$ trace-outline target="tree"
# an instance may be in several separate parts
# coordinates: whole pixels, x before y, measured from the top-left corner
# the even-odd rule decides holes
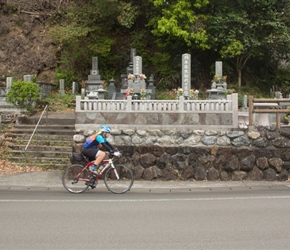
[[[249,1],[239,0],[235,1],[229,0],[212,0],[210,4],[209,11],[211,11],[211,18],[208,19],[208,29],[210,36],[211,46],[219,52],[222,58],[231,60],[235,65],[238,75],[238,86],[241,87],[242,83],[242,71],[250,58],[260,58],[270,51],[273,59],[278,60],[290,54],[290,44],[289,27],[283,18],[283,13],[289,5],[289,0],[283,0],[279,1],[271,0],[257,0]]]
[[[193,0],[195,1],[187,0],[150,0],[159,11],[158,15],[150,20],[149,24],[153,27],[152,32],[156,37],[166,37],[170,40],[180,41],[180,42],[185,44],[189,47],[194,46],[201,49],[208,49],[208,36],[204,24],[205,19],[206,21],[206,16],[202,14],[197,14],[197,11],[207,5],[209,1],[207,0]]]
[[[92,56],[98,56],[100,65],[102,64],[102,74],[109,74],[114,73],[114,69],[118,64],[117,60],[124,61],[118,54],[120,47],[115,45],[123,41],[119,38],[123,33],[127,35],[128,31],[133,25],[138,13],[136,6],[127,1],[109,0],[93,0],[89,1],[81,0],[74,0],[70,6],[61,13],[61,22],[55,24],[51,31],[52,36],[57,44],[59,49],[58,56],[58,65],[57,70],[59,78],[63,78],[69,83],[76,81],[80,81],[86,77],[91,67],[91,60]],[[117,53],[112,53],[112,47],[117,46]],[[128,55],[130,55],[130,48],[128,48]],[[129,40],[131,36],[127,36]]]

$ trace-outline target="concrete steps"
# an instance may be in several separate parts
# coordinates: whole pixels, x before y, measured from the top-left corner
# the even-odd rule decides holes
[[[36,124],[33,123],[38,119],[30,119],[28,124],[26,123],[17,123],[11,128],[4,130],[5,138],[5,154],[2,153],[2,158],[8,160],[11,164],[23,166],[33,166],[54,169],[62,169],[71,164],[70,159],[72,152],[73,137],[75,130],[74,122],[71,124],[74,120],[70,117],[67,121],[65,117],[55,117],[47,124],[40,124],[35,131]],[[34,131],[32,139],[31,138]]]

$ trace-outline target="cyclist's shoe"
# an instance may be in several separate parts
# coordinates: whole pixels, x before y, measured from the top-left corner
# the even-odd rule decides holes
[[[93,165],[89,167],[90,172],[91,172],[95,175],[99,175],[98,170],[97,172],[97,167],[94,165]]]
[[[96,178],[94,175],[93,177],[91,177],[89,182],[86,182],[86,185],[89,185],[93,190],[96,186],[96,182],[95,184]]]

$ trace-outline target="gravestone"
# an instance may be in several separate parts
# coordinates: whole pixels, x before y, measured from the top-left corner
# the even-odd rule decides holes
[[[98,96],[98,91],[102,92],[104,91],[102,86],[101,85],[103,81],[101,79],[101,75],[99,74],[98,63],[98,57],[93,57],[92,60],[92,69],[90,70],[90,74],[88,75],[88,79],[86,82],[86,94],[88,94],[90,98],[97,98]]]
[[[60,86],[59,87],[59,93],[63,95],[65,94],[65,90],[64,85],[65,87],[64,79],[60,79],[59,82]]]
[[[72,85],[72,94],[77,94],[75,93],[79,92],[79,86],[77,82],[73,82]]]
[[[0,106],[5,106],[10,105],[12,104],[7,103],[7,94],[11,88],[13,82],[13,78],[11,77],[7,77],[6,80],[6,87],[5,89],[1,89],[0,96]]]
[[[33,76],[31,75],[24,75],[23,80],[28,82],[32,82],[33,80]]]
[[[142,74],[142,57],[138,56],[134,56],[133,61],[133,75],[137,76],[141,74]]]
[[[217,75],[220,79],[223,75],[222,64],[222,61],[216,61],[215,64],[215,75]]]
[[[189,54],[183,54],[182,57],[182,82],[183,94],[185,98],[188,98],[190,96],[191,82],[191,55]]]
[[[116,93],[115,81],[113,78],[109,81],[110,83],[108,87],[108,99],[113,99],[114,93]]]
[[[6,80],[6,91],[8,92],[11,88],[13,81],[13,77],[7,77]]]
[[[131,48],[130,56],[130,60],[129,65],[127,68],[127,75],[129,74],[133,74],[133,60],[136,55],[136,50],[135,48]]]
[[[207,95],[208,93],[208,98],[206,99],[225,99],[226,97],[227,85],[226,80],[223,76],[222,62],[220,61],[216,61],[215,66],[215,76],[211,86],[211,89],[206,91]]]

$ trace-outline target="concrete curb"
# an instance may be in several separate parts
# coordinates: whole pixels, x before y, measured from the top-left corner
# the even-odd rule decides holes
[[[148,190],[159,189],[167,190],[186,189],[216,188],[229,188],[234,187],[238,188],[245,187],[249,188],[260,187],[269,187],[286,186],[290,186],[290,182],[280,182],[276,181],[272,182],[264,181],[230,181],[226,182],[218,181],[211,182],[207,181],[169,181],[155,180],[151,181],[139,180],[135,180],[133,185],[134,189],[144,189]],[[56,170],[55,171],[41,172],[37,172],[21,173],[10,175],[0,175],[0,187],[32,187],[63,188],[61,179],[62,171]],[[105,187],[101,179],[98,184],[98,187]]]

